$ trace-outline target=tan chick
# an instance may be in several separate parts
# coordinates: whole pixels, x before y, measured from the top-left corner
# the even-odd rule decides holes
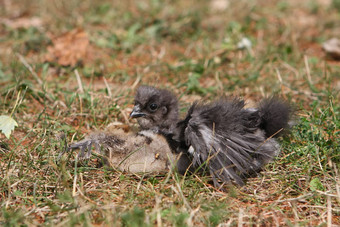
[[[93,149],[103,157],[106,164],[118,170],[133,173],[152,173],[167,172],[172,166],[176,166],[178,154],[172,152],[167,141],[164,136],[159,133],[160,131],[168,131],[172,125],[176,123],[178,119],[178,109],[177,98],[169,91],[146,86],[141,86],[137,91],[135,99],[135,106],[131,116],[132,118],[139,117],[143,112],[143,118],[138,118],[138,122],[142,130],[137,133],[131,132],[127,132],[114,126],[108,126],[105,130],[91,133],[85,139],[70,145],[67,150],[81,149],[78,157],[80,160],[85,159],[89,159]],[[181,163],[183,162],[181,157]]]

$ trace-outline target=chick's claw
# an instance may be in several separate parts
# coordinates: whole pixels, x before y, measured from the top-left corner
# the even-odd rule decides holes
[[[72,150],[79,149],[80,151],[80,153],[78,155],[78,159],[80,160],[89,159],[91,155],[92,151],[92,146],[95,146],[96,149],[101,147],[100,146],[95,140],[83,140],[77,143],[71,144],[68,148],[68,150]]]

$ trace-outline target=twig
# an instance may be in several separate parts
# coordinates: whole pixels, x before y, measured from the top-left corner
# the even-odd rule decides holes
[[[210,185],[207,184],[200,179],[200,177],[199,177],[195,174],[194,176],[204,185],[206,189],[208,189],[211,193],[213,189],[214,190],[216,189]],[[217,190],[222,193],[224,192]]]
[[[75,164],[74,175],[73,184],[72,195],[73,197],[76,196],[76,192],[77,176],[77,170],[78,160],[78,156],[75,160]]]
[[[132,90],[136,89],[135,88],[139,83],[141,79],[140,73],[138,71],[137,73],[137,77],[135,81],[131,87]]]
[[[243,225],[243,209],[241,208],[239,209],[238,222],[238,227],[242,227]]]
[[[78,69],[75,69],[75,73],[79,88],[80,92],[80,93],[84,93],[84,91],[81,81],[80,76],[77,70]]]
[[[335,185],[337,196],[336,198],[339,204],[340,204],[340,178],[338,172],[337,165],[332,165],[334,166],[334,170],[336,183]]]
[[[320,209],[324,210],[326,208],[324,206],[318,205],[304,205],[303,207],[309,208]],[[340,212],[340,209],[335,208],[331,207],[331,210],[335,212]]]
[[[309,82],[312,86],[312,83],[313,85],[311,77],[309,64],[308,62],[308,58],[305,54],[304,57],[304,61],[306,69],[307,78]]]
[[[200,205],[198,205],[198,207],[191,211],[190,214],[189,218],[187,220],[187,225],[190,226],[194,226],[193,221],[193,219],[196,214],[200,209]]]
[[[184,195],[178,182],[176,182],[176,185],[178,190],[175,190],[177,189],[173,186],[171,186],[171,189],[177,194],[181,197],[184,204],[188,210],[192,210]]]
[[[11,118],[18,104],[21,92],[21,90],[19,90],[15,104],[10,115]]]
[[[294,73],[297,79],[299,76],[299,72],[293,67],[286,62],[281,60],[282,63],[286,68]]]
[[[161,198],[159,196],[155,196],[156,203],[155,210],[156,208],[156,213],[157,227],[159,227],[163,226],[162,223],[161,214],[161,210],[159,205],[161,204]]]
[[[37,81],[39,84],[40,85],[44,84],[43,83],[37,74],[33,69],[28,63],[24,57],[18,53],[15,54],[17,55],[19,59],[23,64],[30,72]]]
[[[109,97],[112,98],[112,94],[111,89],[108,83],[107,82],[106,78],[103,76],[103,79],[107,89]]]
[[[298,214],[296,207],[296,203],[295,202],[297,201],[292,201],[287,203],[289,204],[289,205],[292,209],[294,216],[295,221],[296,223],[300,220]]]
[[[283,83],[282,79],[281,74],[278,68],[275,68],[276,73],[279,81],[282,86],[282,81]]]
[[[129,118],[126,114],[121,108],[119,105],[116,106],[120,112],[123,116],[124,119],[127,124],[129,124],[130,123]]]
[[[140,188],[142,184],[142,182],[145,176],[146,170],[146,162],[145,160],[143,170],[143,174],[140,178],[140,180],[137,186],[136,191],[138,193]]]
[[[282,200],[277,200],[276,202],[278,203],[283,202],[298,201],[313,195],[312,193],[309,193],[295,198],[291,198]]]
[[[327,196],[327,227],[332,227],[332,204],[331,197],[329,196]]]
[[[335,194],[329,194],[329,193],[317,190],[315,191],[323,195],[331,197],[337,197],[337,195]]]
[[[77,192],[78,192],[81,197],[93,204],[97,206],[97,207],[101,205],[99,204],[88,197],[84,195],[84,194],[78,186],[76,186],[78,190]]]

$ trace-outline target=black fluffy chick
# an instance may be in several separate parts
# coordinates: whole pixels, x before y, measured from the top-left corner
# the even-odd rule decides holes
[[[184,120],[178,121],[178,106],[176,97],[169,91],[147,86],[142,86],[138,88],[135,100],[135,106],[131,116],[137,118],[142,128],[150,128],[154,131],[165,136],[172,150],[181,155],[177,165],[179,172],[183,174],[188,170],[192,171],[206,167],[213,178],[214,184],[217,188],[225,183],[233,181],[240,185],[244,184],[245,177],[252,175],[260,170],[266,164],[279,154],[280,147],[275,138],[282,135],[283,131],[288,128],[288,122],[291,115],[291,108],[287,103],[276,98],[266,99],[261,102],[258,108],[245,108],[243,100],[235,98],[231,99],[225,98],[207,104],[199,103],[192,104]]]
[[[178,114],[178,104],[177,99],[175,95],[169,91],[164,89],[158,89],[154,87],[148,86],[140,86],[137,90],[135,98],[135,104],[133,110],[129,116],[133,118],[137,118],[138,123],[142,130],[151,130],[156,133],[169,131],[177,122],[179,117]]]

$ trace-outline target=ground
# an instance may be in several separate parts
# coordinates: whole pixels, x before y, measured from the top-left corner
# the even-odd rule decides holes
[[[295,226],[340,226],[340,185],[339,112],[340,62],[327,55],[322,48],[322,42],[332,38],[340,38],[340,0],[303,0],[299,1],[261,0],[256,1],[216,0],[163,1],[155,0],[104,1],[78,0],[30,0],[16,1],[2,0],[0,11],[0,115],[11,116],[18,124],[8,139],[0,132],[0,225],[41,225],[174,226]],[[249,179],[245,187],[230,186],[226,192],[215,190],[207,177],[196,175],[182,177],[174,172],[156,175],[135,175],[114,171],[98,165],[98,159],[94,156],[86,163],[79,165],[74,161],[77,153],[71,153],[58,160],[58,156],[65,146],[64,140],[60,138],[63,133],[68,143],[79,140],[92,131],[103,129],[111,122],[134,128],[137,122],[128,118],[136,88],[143,83],[172,90],[180,99],[182,116],[194,100],[211,100],[222,95],[242,96],[249,106],[256,104],[261,98],[276,95],[290,102],[296,110],[295,125],[289,134],[280,140],[282,147],[280,156],[265,168],[259,176]]]

